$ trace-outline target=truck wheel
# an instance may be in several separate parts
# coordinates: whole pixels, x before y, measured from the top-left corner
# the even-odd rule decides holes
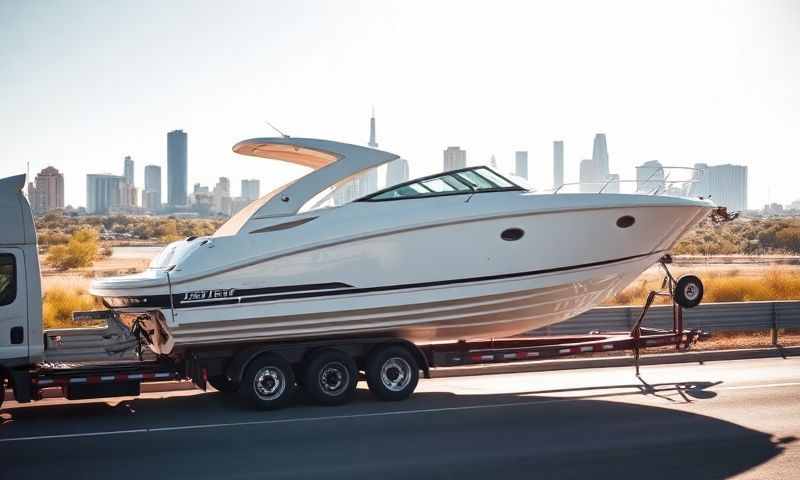
[[[0,408],[1,408],[4,401],[5,393],[5,379],[1,371],[0,373]]]
[[[238,391],[240,384],[236,382],[231,381],[228,377],[223,374],[223,375],[210,376],[207,380],[210,385],[218,391],[224,393],[234,393]]]
[[[264,354],[251,361],[244,373],[239,389],[239,393],[241,397],[255,407],[262,410],[268,410],[280,408],[288,404],[292,399],[295,388],[295,380],[293,371],[289,363],[279,356],[272,354]]]
[[[355,393],[357,385],[357,369],[354,360],[344,352],[333,349],[325,349],[313,353],[307,361],[304,371],[304,379],[303,386],[311,398],[318,403],[326,405],[340,405],[346,403],[352,399]]]
[[[698,305],[702,300],[704,291],[702,282],[697,276],[691,275],[684,275],[678,279],[674,293],[674,298],[676,303],[685,308],[692,308]]]
[[[368,357],[366,365],[366,377],[370,391],[381,400],[392,401],[404,400],[410,396],[416,388],[419,378],[419,367],[415,357],[406,347],[395,345],[379,347]]]

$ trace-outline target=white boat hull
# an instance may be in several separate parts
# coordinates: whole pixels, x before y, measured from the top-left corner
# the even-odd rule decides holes
[[[181,271],[169,272],[169,291],[162,286],[122,290],[94,288],[93,292],[112,300],[123,291],[136,301],[116,305],[123,311],[152,313],[157,306],[161,322],[153,349],[160,354],[189,345],[351,335],[394,335],[420,343],[516,335],[569,319],[611,298],[667,252],[683,232],[704,216],[709,208],[703,205],[609,207],[577,210],[486,215],[478,201],[465,207],[462,200],[450,206],[480,212],[481,218],[382,231],[378,218],[363,235],[339,237],[331,226],[354,230],[346,221],[358,218],[360,205],[308,223],[321,231],[289,229],[281,237],[254,235],[218,238],[210,252],[246,251],[255,247],[243,241],[281,240],[281,244],[295,245],[293,249],[275,249],[270,256],[237,262],[236,257],[215,273],[182,280]],[[527,233],[518,241],[501,240],[500,231],[516,227]],[[616,220],[625,215],[636,217],[634,227],[618,228]],[[327,228],[328,242],[301,243],[302,235],[319,238]]]
[[[193,308],[190,321],[180,323],[182,312],[178,313],[179,324],[171,328],[172,338],[164,347],[223,342],[247,342],[257,340],[321,337],[358,334],[396,336],[420,343],[451,340],[509,336],[536,329],[574,317],[614,295],[660,257],[659,253],[603,265],[518,278],[494,280],[463,285],[350,295],[318,300],[285,300],[266,306],[262,304],[240,304]],[[285,310],[296,310],[299,302],[307,313],[288,315],[279,314]],[[237,320],[218,320],[231,317]]]

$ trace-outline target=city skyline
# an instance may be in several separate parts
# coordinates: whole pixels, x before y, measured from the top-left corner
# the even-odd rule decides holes
[[[624,178],[634,178],[637,164],[655,157],[666,165],[737,164],[748,167],[751,208],[775,201],[787,204],[800,197],[794,178],[800,176],[800,144],[794,140],[800,128],[800,65],[795,60],[800,52],[799,8],[796,2],[778,1],[768,5],[677,2],[669,10],[631,2],[542,2],[498,5],[489,10],[473,4],[444,2],[428,5],[394,5],[380,2],[306,5],[252,3],[237,9],[201,3],[188,10],[172,4],[107,2],[99,5],[38,4],[0,5],[0,54],[5,68],[0,84],[6,94],[1,116],[0,176],[24,173],[29,162],[31,174],[53,164],[65,175],[66,204],[86,205],[83,173],[105,171],[110,160],[126,154],[137,160],[136,177],[141,179],[143,163],[166,166],[163,134],[180,127],[191,134],[188,183],[212,184],[222,172],[232,178],[261,178],[266,192],[303,174],[303,168],[234,155],[230,146],[245,138],[276,135],[265,123],[266,119],[291,136],[319,137],[364,145],[364,121],[372,103],[379,107],[382,131],[379,144],[409,160],[412,178],[439,170],[443,145],[462,145],[472,161],[495,155],[505,172],[515,150],[529,151],[531,180],[539,190],[552,187],[552,139],[565,141],[564,182],[576,181],[579,160],[591,157],[591,135],[599,131],[609,134],[612,169]],[[263,23],[293,25],[286,29],[262,29]],[[465,65],[457,81],[453,81],[452,65]],[[557,75],[541,75],[542,64],[552,66]],[[30,66],[47,64],[48,76]],[[201,36],[195,26],[199,24],[208,26]],[[119,57],[131,60],[120,68]]]

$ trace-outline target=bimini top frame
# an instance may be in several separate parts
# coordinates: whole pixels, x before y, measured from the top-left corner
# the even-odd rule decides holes
[[[240,154],[283,161],[312,168],[311,172],[257,202],[263,202],[251,217],[260,218],[293,215],[297,214],[306,202],[322,191],[364,171],[382,165],[398,158],[396,154],[361,146],[319,139],[303,138],[254,138],[239,142],[233,147],[233,151]]]

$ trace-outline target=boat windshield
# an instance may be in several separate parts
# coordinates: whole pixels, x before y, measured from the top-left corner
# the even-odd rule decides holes
[[[524,188],[516,184],[485,166],[480,166],[450,171],[417,179],[397,185],[391,187],[361,198],[355,201],[381,201],[434,196],[477,193],[499,191],[524,190]]]

